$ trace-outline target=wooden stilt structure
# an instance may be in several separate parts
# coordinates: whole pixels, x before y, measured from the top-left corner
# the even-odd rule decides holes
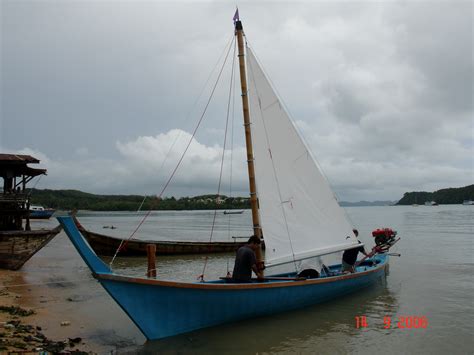
[[[26,192],[26,184],[36,176],[46,174],[46,169],[35,169],[28,166],[29,163],[39,163],[39,160],[28,155],[0,154],[0,177],[3,178],[3,190],[0,194],[0,268],[17,270],[39,250],[51,240],[61,230],[60,226],[51,230],[31,230],[29,214],[30,201]]]

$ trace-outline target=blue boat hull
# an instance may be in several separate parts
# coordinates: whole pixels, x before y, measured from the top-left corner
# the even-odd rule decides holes
[[[31,211],[29,213],[29,218],[32,219],[48,219],[54,214],[55,210],[51,210],[53,209],[49,210],[33,211]]]
[[[384,255],[378,255],[374,260],[375,266],[358,267],[358,273],[307,280],[288,281],[284,280],[271,280],[263,283],[229,284],[222,280],[202,283],[184,283],[120,276],[113,273],[93,252],[79,232],[70,218],[61,216],[60,221],[69,237],[100,283],[128,315],[148,339],[158,339],[228,322],[259,316],[278,313],[319,303],[350,293],[369,286],[385,275],[388,258]]]

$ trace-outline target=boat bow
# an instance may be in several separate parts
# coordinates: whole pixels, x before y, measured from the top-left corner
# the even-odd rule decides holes
[[[98,257],[76,227],[74,220],[70,217],[57,217],[57,219],[61,225],[71,241],[85,262],[94,274],[110,274],[111,272],[110,268]]]

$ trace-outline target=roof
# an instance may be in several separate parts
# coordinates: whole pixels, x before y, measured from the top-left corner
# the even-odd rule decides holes
[[[17,163],[21,164],[36,163],[36,164],[40,162],[41,161],[29,155],[4,154],[0,153],[0,164],[5,163],[10,163],[14,164]]]
[[[30,163],[36,164],[41,161],[29,155],[2,154],[0,154],[0,177],[9,177],[25,175],[28,176],[35,176],[43,174],[46,174],[47,169],[43,169],[31,168],[26,165]]]

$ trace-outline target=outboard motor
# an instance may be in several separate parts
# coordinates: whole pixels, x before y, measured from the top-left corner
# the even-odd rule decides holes
[[[396,241],[395,237],[396,239],[397,232],[389,228],[380,228],[373,231],[372,230],[372,235],[374,238],[376,245],[382,249],[386,249],[388,250]]]

